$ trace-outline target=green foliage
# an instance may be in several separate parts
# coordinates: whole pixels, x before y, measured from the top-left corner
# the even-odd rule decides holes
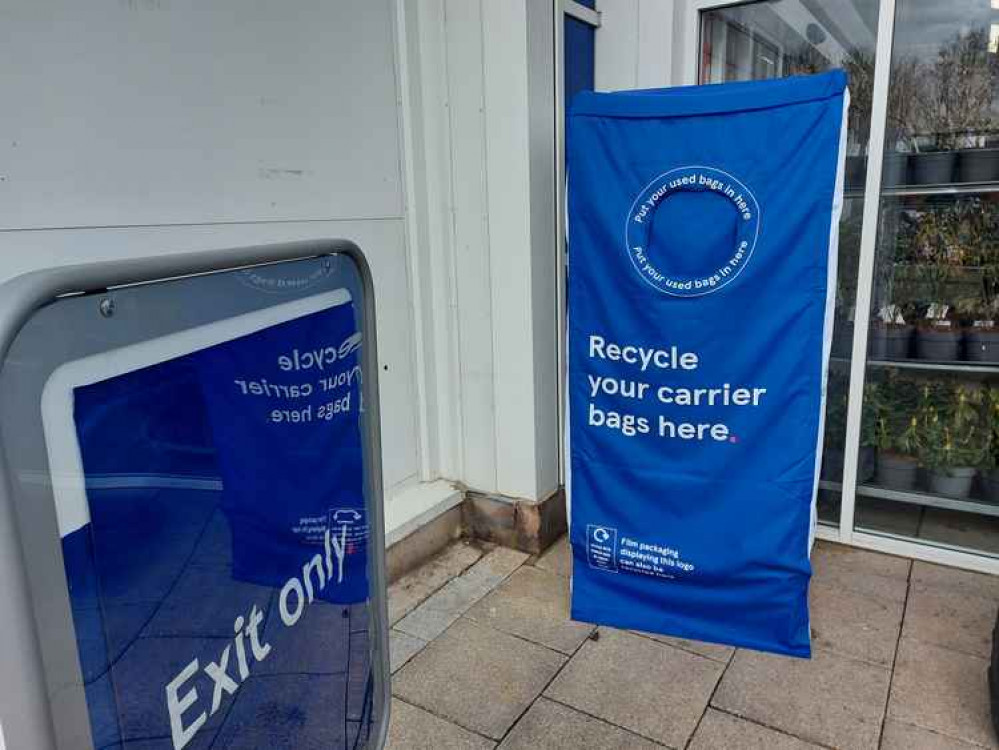
[[[984,467],[990,462],[993,432],[991,402],[985,389],[976,385],[935,383],[924,387],[919,420],[921,430],[919,453],[921,463],[933,472],[948,473],[950,469],[958,467]]]
[[[918,385],[910,379],[899,377],[895,371],[890,371],[885,379],[877,383],[870,383],[865,390],[865,420],[868,425],[862,427],[862,440],[866,434],[872,445],[885,452],[893,452],[912,457],[917,455],[919,447],[919,428],[917,414],[919,399]]]

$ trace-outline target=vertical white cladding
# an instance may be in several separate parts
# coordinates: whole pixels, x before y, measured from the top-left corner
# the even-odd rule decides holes
[[[524,0],[502,3],[483,2],[483,20],[489,33],[485,35],[483,52],[486,113],[486,138],[491,284],[495,314],[492,323],[495,381],[497,490],[503,494],[540,499],[557,487],[557,443],[558,439],[555,292],[554,94],[553,19],[550,3],[539,0]]]
[[[422,206],[408,224],[414,257],[435,270],[420,287],[427,293],[421,335],[435,344],[421,366],[426,375],[430,450],[438,455],[444,475],[477,490],[530,499],[542,498],[557,488],[557,406],[556,387],[553,12],[548,0],[517,0],[502,4],[481,0],[425,0],[404,13],[408,68],[404,72],[404,132],[413,149],[406,154],[411,206]]]
[[[676,45],[674,37],[674,0],[600,0],[598,4],[601,14],[601,25],[595,36],[595,88],[602,91],[641,88],[659,88],[672,85],[673,58]]]
[[[446,0],[443,7],[447,56],[445,73],[448,89],[448,114],[450,134],[451,204],[453,220],[453,258],[456,288],[458,351],[461,408],[459,429],[462,472],[459,478],[472,487],[493,491],[496,486],[496,451],[494,385],[494,355],[492,335],[493,307],[490,259],[491,250],[486,157],[486,110],[483,74],[483,9],[479,0]],[[455,398],[456,393],[446,394],[442,398]]]

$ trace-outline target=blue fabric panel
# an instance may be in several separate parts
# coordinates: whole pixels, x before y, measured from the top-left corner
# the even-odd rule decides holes
[[[827,352],[825,342],[834,204],[845,91],[845,74],[833,73],[772,81],[608,94],[581,93],[575,100],[568,122],[569,222],[569,372],[571,539],[574,554],[573,617],[580,620],[802,656],[810,655],[807,595],[812,504]]]

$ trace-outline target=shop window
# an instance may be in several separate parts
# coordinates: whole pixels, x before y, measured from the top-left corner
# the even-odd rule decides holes
[[[999,433],[999,162],[999,59],[995,53],[999,12],[991,0],[977,0],[956,6],[923,0],[898,0],[888,97],[880,221],[874,271],[864,414],[863,449],[876,458],[857,480],[856,529],[982,553],[999,554]]]

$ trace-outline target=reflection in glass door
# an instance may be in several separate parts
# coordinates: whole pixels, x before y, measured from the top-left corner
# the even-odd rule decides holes
[[[825,436],[819,499],[819,518],[823,523],[838,524],[841,499],[840,494],[846,448],[846,426],[851,352],[863,206],[863,187],[866,176],[866,151],[870,131],[875,52],[878,21],[878,0],[821,0],[793,5],[775,0],[766,0],[701,12],[699,83],[762,79],[819,72],[840,66],[848,72],[851,92],[846,177],[846,193],[840,229],[839,261],[832,357],[828,388]],[[874,471],[872,451],[866,450],[859,468],[862,477],[869,477]]]

